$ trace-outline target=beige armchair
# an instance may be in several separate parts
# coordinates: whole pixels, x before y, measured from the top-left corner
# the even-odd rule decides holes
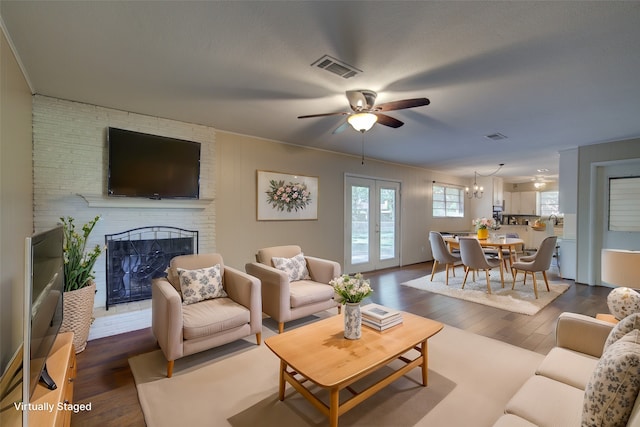
[[[332,279],[341,275],[341,267],[339,263],[332,261],[303,255],[300,246],[290,245],[260,249],[256,255],[257,262],[247,263],[245,267],[247,273],[260,279],[262,287],[262,310],[278,323],[279,333],[283,332],[285,322],[301,318],[331,308],[338,306],[338,313],[341,306],[334,300],[335,292],[332,286],[328,284]],[[289,272],[286,266],[275,267],[283,262],[290,265]]]
[[[224,265],[222,255],[215,254],[186,255],[175,257],[170,262],[167,278],[154,279],[152,283],[152,331],[167,360],[167,376],[171,378],[175,359],[219,346],[256,333],[257,345],[261,345],[262,316],[260,280],[240,271]],[[201,269],[209,269],[220,264],[219,277],[224,293],[215,297],[187,304],[182,301],[197,300],[200,294],[187,287],[183,296],[180,275],[178,269],[184,269],[183,274]],[[209,279],[202,279],[197,282],[203,282]],[[189,280],[183,277],[183,283]]]

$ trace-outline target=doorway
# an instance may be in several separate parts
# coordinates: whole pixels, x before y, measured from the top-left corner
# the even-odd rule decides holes
[[[400,223],[400,182],[352,176],[345,177],[345,273],[351,273],[369,271],[398,266],[400,265],[399,237]]]

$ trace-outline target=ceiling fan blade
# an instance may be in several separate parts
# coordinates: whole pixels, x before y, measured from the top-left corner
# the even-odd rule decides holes
[[[411,108],[423,106],[430,104],[430,100],[426,98],[415,98],[411,99],[408,99],[389,102],[376,105],[374,109],[376,111],[390,111]]]
[[[373,115],[374,113],[378,118],[377,124],[381,124],[390,127],[394,128],[398,128],[402,126],[404,124],[403,122],[392,117],[384,114],[376,113],[374,111]]]
[[[332,132],[333,134],[337,134],[341,133],[346,130],[350,126],[348,122],[346,121],[345,121]]]
[[[327,116],[342,115],[347,115],[351,113],[345,112],[337,112],[335,113],[327,113],[308,115],[298,116],[298,119],[308,118],[321,117]]]

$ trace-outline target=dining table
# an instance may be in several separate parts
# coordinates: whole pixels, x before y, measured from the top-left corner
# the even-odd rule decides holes
[[[504,267],[505,269],[504,249],[508,250],[510,264],[512,265],[515,261],[517,247],[524,244],[524,240],[519,238],[513,238],[500,236],[498,237],[491,237],[484,239],[478,239],[479,242],[482,248],[487,249],[496,249],[498,257],[500,261],[501,286],[504,287]],[[459,249],[459,241],[457,236],[443,237],[449,248],[449,250]]]

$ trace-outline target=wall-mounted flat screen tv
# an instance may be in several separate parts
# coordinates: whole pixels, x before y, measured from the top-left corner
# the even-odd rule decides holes
[[[108,196],[115,196],[136,197],[158,199],[199,199],[200,153],[200,143],[109,127],[108,133],[109,168],[108,173]]]

